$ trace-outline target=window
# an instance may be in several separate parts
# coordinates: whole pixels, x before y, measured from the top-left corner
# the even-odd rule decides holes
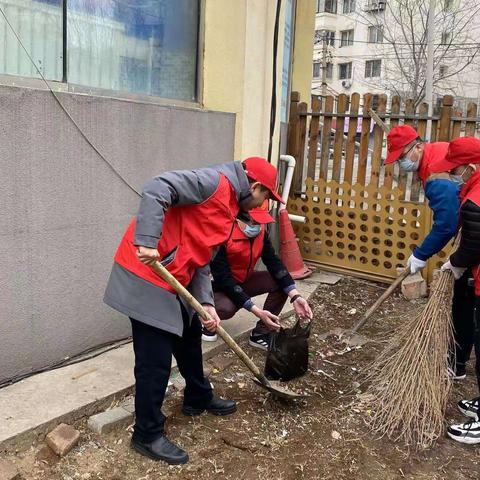
[[[313,63],[313,77],[316,78],[320,78],[322,75],[322,63],[319,61]],[[326,66],[326,78],[328,79],[332,79],[333,77],[333,64],[331,63],[327,63]]]
[[[352,76],[352,62],[347,62],[349,63],[342,63],[338,65],[339,69],[339,78],[340,80],[345,79],[350,79]]]
[[[95,1],[91,0],[10,0],[7,15],[12,20],[32,56],[47,79],[68,82],[89,87],[145,94],[189,101],[196,101],[198,20],[200,0],[178,0],[171,2],[160,0],[139,0],[135,2],[118,2],[114,0]],[[4,44],[3,56],[7,60],[0,63],[0,73],[37,77],[35,68],[21,50],[11,32]],[[67,21],[65,43],[63,36],[63,20],[65,12]]]
[[[317,0],[317,13],[337,13],[337,0]]]
[[[365,68],[365,76],[366,78],[375,77],[380,77],[381,75],[381,61],[382,60],[378,59],[376,60],[372,60],[366,61]]]
[[[444,65],[440,65],[439,70],[439,74],[440,78],[442,78],[446,76],[448,71],[448,66]]]
[[[315,45],[322,44],[324,38],[326,39],[327,45],[335,46],[335,31],[325,30],[316,30],[315,32],[314,43]]]
[[[355,0],[344,0],[343,3],[343,14],[347,14],[352,13],[355,11]]]
[[[340,47],[350,46],[353,45],[354,35],[354,31],[352,28],[351,30],[341,31],[341,40]]]
[[[368,29],[368,43],[383,43],[383,27],[377,26],[369,26]]]
[[[441,35],[441,44],[444,45],[448,45],[450,42],[451,34],[448,32],[443,32]]]

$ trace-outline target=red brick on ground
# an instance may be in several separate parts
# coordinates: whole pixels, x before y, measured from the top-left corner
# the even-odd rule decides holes
[[[62,456],[66,455],[78,442],[80,437],[80,433],[75,429],[69,425],[62,423],[49,433],[46,438],[46,443],[57,455]]]
[[[20,474],[14,464],[9,461],[0,458],[0,480],[19,480],[22,478]]]

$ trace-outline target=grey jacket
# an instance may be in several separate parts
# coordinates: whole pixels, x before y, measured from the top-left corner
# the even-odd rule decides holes
[[[235,190],[239,203],[249,196],[249,182],[240,161],[228,163],[189,171],[172,171],[155,177],[144,186],[140,207],[138,213],[135,234],[135,245],[156,248],[162,232],[166,210],[170,207],[201,203],[210,197],[215,191],[218,185],[221,173],[225,175]],[[180,301],[176,295],[137,276],[114,262],[104,297],[104,302],[118,311],[132,318],[179,336],[183,334],[183,324]],[[214,305],[209,264],[197,270],[188,288],[191,293],[200,303]],[[184,305],[191,317],[194,313],[188,305]]]

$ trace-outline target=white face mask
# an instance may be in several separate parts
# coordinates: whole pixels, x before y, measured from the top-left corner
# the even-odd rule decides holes
[[[408,172],[413,172],[418,171],[419,166],[418,162],[415,162],[411,160],[407,157],[401,157],[398,161],[400,168]]]

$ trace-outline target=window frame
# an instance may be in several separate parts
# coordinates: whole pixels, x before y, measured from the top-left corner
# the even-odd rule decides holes
[[[167,105],[173,105],[189,108],[193,107],[197,108],[203,106],[203,65],[204,59],[203,54],[205,43],[205,0],[198,0],[199,9],[198,14],[197,43],[195,77],[195,101],[184,100],[132,92],[126,90],[108,89],[77,84],[68,80],[68,37],[67,20],[68,12],[66,0],[61,0],[62,16],[62,81],[47,79],[48,87],[42,78],[0,73],[0,85],[30,88],[38,90],[52,90],[56,92],[63,92],[83,94],[91,96],[110,98],[148,104]]]
[[[353,46],[354,42],[354,29],[347,29],[349,30],[344,30],[340,31],[340,43],[339,48]],[[346,41],[344,44],[344,34],[346,34],[347,38],[346,37]]]
[[[316,12],[317,14],[324,13],[337,14],[338,12],[338,0],[317,0],[317,5]],[[326,1],[327,2],[333,4],[333,8],[331,9],[335,11],[327,10],[325,8]]]
[[[344,62],[338,64],[338,79],[341,80],[348,80],[352,79],[353,67],[352,62]],[[347,70],[346,74],[347,72],[348,76],[342,77],[341,73],[342,67],[345,67]]]
[[[381,76],[382,63],[382,59],[373,59],[369,60],[366,60],[365,65],[365,78],[380,78]],[[378,75],[374,75],[375,65],[379,65],[379,70]],[[367,71],[370,70],[369,72]]]
[[[383,40],[384,38],[383,33],[384,29],[383,26],[372,25],[368,27],[367,34],[367,43],[374,44],[384,44]],[[374,41],[370,38],[374,36]],[[379,41],[379,36],[381,36],[381,41]],[[370,35],[373,31],[374,35]]]
[[[347,14],[354,13],[356,5],[354,4],[356,3],[355,0],[343,0],[342,12],[343,14]],[[345,7],[348,6],[348,8]]]

